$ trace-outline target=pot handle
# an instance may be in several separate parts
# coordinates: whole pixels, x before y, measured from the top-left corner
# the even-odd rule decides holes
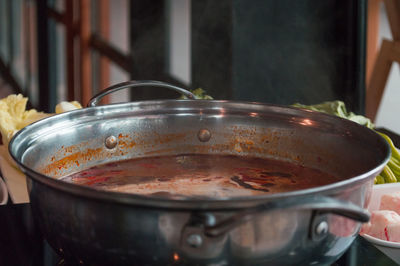
[[[116,84],[105,89],[91,98],[87,105],[87,107],[93,107],[97,106],[99,102],[104,96],[122,89],[128,88],[145,86],[160,87],[167,88],[175,91],[185,96],[189,99],[193,100],[196,99],[195,95],[189,91],[179,87],[166,83],[158,81],[146,80],[132,80],[130,81],[124,82]]]
[[[370,217],[370,213],[366,210],[352,203],[328,197],[319,196],[305,199],[303,200],[287,200],[280,202],[270,202],[234,215],[224,220],[217,222],[213,219],[210,219],[210,214],[205,215],[206,219],[204,224],[204,234],[207,236],[215,237],[223,235],[239,225],[252,219],[257,213],[279,209],[290,209],[294,211],[305,210],[309,210],[313,211],[314,220],[316,216],[328,214],[334,214],[348,218],[349,218],[355,221],[364,223],[369,221]]]
[[[214,214],[207,212],[192,213],[189,220],[182,229],[181,234],[180,245],[186,252],[203,254],[210,251],[210,246],[213,247],[225,239],[226,235],[232,230],[242,224],[255,218],[258,213],[265,213],[275,210],[284,209],[287,211],[311,211],[310,222],[308,226],[308,236],[311,241],[315,242],[319,242],[326,238],[329,234],[329,226],[327,214],[334,214],[348,218],[360,222],[369,222],[370,216],[368,211],[352,203],[333,198],[322,196],[315,197],[297,198],[292,199],[286,198],[282,201],[277,200],[256,206],[245,211],[240,212],[222,220],[218,221]]]

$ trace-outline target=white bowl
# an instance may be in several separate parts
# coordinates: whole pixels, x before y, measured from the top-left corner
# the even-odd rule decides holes
[[[365,234],[361,236],[365,238],[365,239],[373,244],[373,245],[390,258],[397,263],[400,264],[400,243],[383,240]],[[370,202],[368,209],[371,212],[379,209],[381,197],[382,195],[392,193],[400,190],[400,183],[389,183],[387,184],[374,185]]]

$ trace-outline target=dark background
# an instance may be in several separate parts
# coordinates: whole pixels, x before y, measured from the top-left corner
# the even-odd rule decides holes
[[[193,78],[193,87],[206,88],[215,98],[244,100],[283,104],[292,104],[296,102],[307,104],[313,104],[329,100],[343,100],[350,109],[358,113],[364,113],[365,23],[366,1],[304,0],[295,1],[285,0],[248,1],[244,0],[192,1],[192,12]]]

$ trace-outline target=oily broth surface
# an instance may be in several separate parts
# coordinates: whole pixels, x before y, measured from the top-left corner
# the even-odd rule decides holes
[[[153,195],[173,197],[207,197],[205,198],[248,196],[269,193],[285,192],[304,189],[330,184],[341,180],[341,179],[315,169],[277,160],[226,155],[199,155],[190,154],[186,155],[149,157],[145,158],[133,159],[96,166],[62,178],[62,180],[99,189],[145,195]]]

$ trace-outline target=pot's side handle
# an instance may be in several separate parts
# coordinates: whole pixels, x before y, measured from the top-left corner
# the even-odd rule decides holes
[[[92,98],[90,100],[87,105],[87,107],[93,107],[97,106],[100,100],[105,96],[111,93],[127,88],[147,86],[156,87],[161,87],[173,90],[185,96],[189,99],[193,99],[192,100],[196,99],[195,95],[189,91],[179,87],[166,83],[158,81],[146,80],[132,80],[130,81],[124,82],[116,84],[103,90]]]
[[[294,211],[307,210],[320,215],[328,214],[330,213],[349,218],[355,221],[364,223],[369,221],[370,217],[370,213],[366,210],[352,203],[333,198],[320,196],[321,197],[314,197],[294,202],[290,201],[285,201],[281,203],[270,202],[234,215],[222,221],[215,222],[214,224],[206,223],[204,227],[204,234],[208,236],[215,237],[223,235],[241,224],[254,218],[257,213],[266,212],[278,209],[289,209]]]
[[[308,227],[308,234],[309,240],[315,243],[324,240],[329,234],[329,221],[326,214],[334,214],[348,218],[360,222],[369,222],[370,215],[368,211],[352,203],[329,197],[323,196],[316,196],[314,197],[307,197],[300,199],[299,198],[291,199],[287,198],[281,201],[273,201],[262,204],[250,209],[239,212],[229,217],[218,221],[212,213],[206,212],[196,212],[192,214],[181,232],[180,244],[186,253],[197,254],[205,254],[205,252],[210,252],[210,246],[213,247],[220,245],[221,241],[225,241],[227,236],[230,232],[244,223],[257,218],[257,214],[267,213],[275,210],[298,211],[309,211],[311,215]]]

